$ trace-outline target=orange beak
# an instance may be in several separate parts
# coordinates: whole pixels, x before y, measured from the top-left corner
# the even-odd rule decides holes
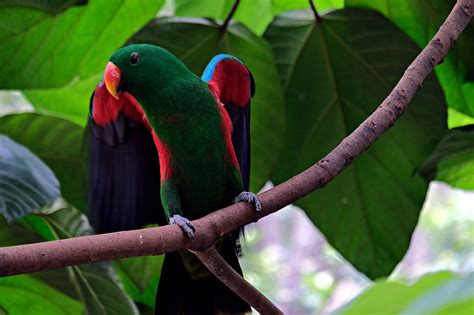
[[[119,86],[122,74],[120,69],[113,63],[112,62],[108,62],[108,63],[105,70],[104,79],[105,84],[108,91],[114,98],[118,100],[119,98],[117,91],[118,86]]]

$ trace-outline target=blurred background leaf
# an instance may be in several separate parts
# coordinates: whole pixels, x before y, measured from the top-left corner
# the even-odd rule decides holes
[[[17,276],[0,278],[0,313],[12,315],[32,315],[37,314],[60,315],[75,315],[83,314],[84,310],[80,302],[72,299],[55,289],[29,275],[19,275]]]
[[[449,130],[438,145],[433,153],[421,168],[420,173],[429,180],[436,180],[445,182],[454,187],[461,189],[474,190],[474,125],[470,125]]]
[[[12,221],[34,210],[44,206],[52,201],[59,196],[59,183],[51,170],[37,157],[33,154],[27,148],[16,143],[6,136],[0,134],[0,214],[4,216],[8,221]]]
[[[334,314],[340,315],[373,314],[378,313],[381,309],[386,314],[401,314],[405,315],[414,314],[454,314],[458,315],[467,314],[471,314],[474,306],[474,287],[472,284],[474,280],[474,274],[462,276],[449,272],[439,272],[426,275],[412,284],[408,284],[397,281],[378,281],[363,293],[340,310]]]
[[[81,151],[82,138],[84,131],[82,127],[61,118],[33,113],[21,113],[0,117],[0,132],[7,135],[14,140],[26,146],[50,167],[61,183],[61,193],[69,202],[84,211],[86,206],[84,161]]]
[[[0,59],[9,61],[0,68],[0,87],[5,89],[48,88],[65,85],[76,77],[87,78],[102,71],[109,57],[116,48],[121,45],[146,22],[155,16],[164,1],[150,0],[131,0],[127,1],[111,0],[90,1],[86,6],[75,6],[62,13],[54,15],[32,8],[20,6],[10,6],[0,7]]]

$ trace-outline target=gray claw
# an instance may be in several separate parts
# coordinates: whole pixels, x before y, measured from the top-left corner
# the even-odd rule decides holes
[[[256,211],[259,212],[261,209],[261,204],[256,195],[257,194],[255,194],[251,192],[243,191],[234,199],[234,203],[242,202],[246,202],[252,205],[254,205]]]
[[[194,233],[195,229],[191,221],[184,217],[179,215],[173,215],[169,220],[169,224],[175,224],[179,226],[187,235],[189,238],[194,239]]]

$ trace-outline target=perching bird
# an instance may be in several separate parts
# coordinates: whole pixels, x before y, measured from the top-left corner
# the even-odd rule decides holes
[[[248,188],[248,177],[250,162],[249,122],[250,110],[249,104],[254,88],[253,79],[248,69],[237,59],[228,55],[218,55],[208,65],[202,79],[198,78],[173,55],[160,47],[149,45],[131,45],[114,52],[106,69],[104,80],[110,95],[103,94],[103,86],[98,87],[93,98],[91,112],[97,143],[91,145],[91,151],[99,151],[98,155],[91,154],[91,171],[96,160],[102,161],[90,175],[92,207],[95,212],[94,196],[103,201],[102,207],[108,203],[116,207],[107,214],[103,211],[96,216],[97,225],[102,231],[135,228],[140,224],[164,221],[155,213],[149,213],[160,208],[156,186],[160,186],[161,203],[169,223],[178,224],[189,237],[193,237],[194,228],[189,220],[196,219],[236,201],[246,201],[254,204],[258,211],[260,205],[254,194],[242,191]],[[249,306],[213,276],[207,270],[193,255],[183,252],[166,254],[162,270],[157,297],[156,312],[160,314],[195,313],[212,314],[218,312],[245,312],[250,310]],[[146,179],[123,179],[117,195],[114,174],[118,174],[120,166],[114,167],[107,166],[106,156],[113,147],[117,149],[121,146],[138,148],[142,146],[137,139],[147,143],[148,149],[153,138],[156,148],[144,163],[140,156],[144,151],[119,160],[123,168],[127,168],[129,163],[143,162],[142,167],[132,167],[128,175],[143,175],[143,168],[153,168],[153,162],[159,160],[160,169],[147,173],[155,192],[150,191]],[[241,274],[232,237],[225,237],[216,247],[231,266]],[[125,197],[129,188],[136,194],[152,194],[154,202],[147,201],[144,205],[150,209],[140,212],[136,196]],[[136,212],[130,214],[131,219],[127,220],[126,208],[113,200],[125,200],[133,205]],[[113,224],[106,223],[109,214],[122,216]],[[113,179],[100,179],[101,171]],[[157,173],[161,174],[159,182],[152,179]],[[142,189],[130,187],[138,183]],[[133,138],[139,132],[144,134]]]

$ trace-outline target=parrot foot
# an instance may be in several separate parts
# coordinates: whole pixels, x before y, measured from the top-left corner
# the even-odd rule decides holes
[[[234,199],[234,203],[242,202],[246,202],[254,206],[256,211],[259,212],[261,209],[261,204],[257,197],[257,195],[251,192],[243,191]]]
[[[187,235],[189,238],[194,239],[194,233],[195,229],[191,221],[184,217],[179,215],[173,215],[169,220],[169,224],[175,224],[179,226]]]

